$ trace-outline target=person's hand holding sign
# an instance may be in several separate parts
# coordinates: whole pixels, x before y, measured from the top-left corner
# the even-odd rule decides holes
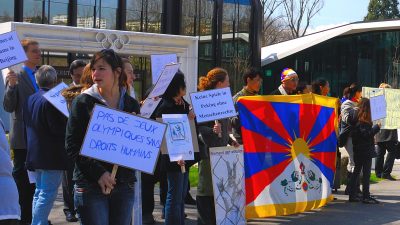
[[[15,86],[18,82],[18,77],[17,75],[13,70],[9,69],[9,71],[6,76],[6,80],[9,82],[9,86],[11,87]]]
[[[222,132],[221,125],[222,124],[217,121],[215,121],[215,124],[213,128],[213,132],[219,135],[219,138]]]
[[[185,161],[183,160],[178,160],[177,163],[181,168],[181,172],[183,173],[187,172],[185,170]]]
[[[116,183],[114,178],[112,178],[111,174],[107,171],[108,172],[104,172],[102,176],[99,178],[98,183],[100,185],[102,192],[102,193],[107,195],[111,193],[110,192],[114,187],[114,186]]]

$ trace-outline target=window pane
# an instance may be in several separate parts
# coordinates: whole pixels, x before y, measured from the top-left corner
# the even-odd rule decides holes
[[[3,1],[2,4],[2,8],[0,10],[0,22],[6,22],[13,21],[14,17],[14,1]]]
[[[127,30],[136,31],[148,32],[155,33],[160,33],[161,31],[162,4],[162,0],[127,0],[127,9],[126,13],[127,17],[126,20],[126,24]]]

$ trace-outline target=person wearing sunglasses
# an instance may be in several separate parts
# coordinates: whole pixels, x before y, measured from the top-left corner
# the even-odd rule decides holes
[[[289,68],[286,68],[282,71],[281,76],[281,84],[277,89],[272,92],[271,91],[271,95],[291,95],[296,94],[296,90],[299,80],[298,75],[293,69]]]
[[[74,169],[73,178],[75,185],[74,201],[81,220],[81,225],[129,225],[131,220],[132,212],[134,201],[134,183],[136,180],[133,169],[121,167],[118,168],[115,179],[111,177],[112,164],[92,159],[79,155],[91,114],[95,104],[105,105],[110,108],[116,109],[131,113],[139,113],[139,103],[127,94],[127,77],[124,71],[122,59],[112,50],[108,49],[95,53],[90,63],[94,84],[73,100],[66,130],[66,150],[68,155],[74,163]]]

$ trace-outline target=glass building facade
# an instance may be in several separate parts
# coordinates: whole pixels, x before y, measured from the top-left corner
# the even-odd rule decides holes
[[[329,81],[331,89],[330,96],[341,97],[344,88],[355,81],[362,86],[378,87],[381,82],[385,82],[390,84],[397,89],[400,85],[399,77],[400,75],[399,67],[400,63],[400,31],[394,30],[392,31],[378,31],[354,34],[346,36],[340,36],[324,42],[264,66],[263,68],[264,76],[264,93],[268,94],[280,85],[280,73],[283,68],[290,67],[294,69],[300,76],[300,80],[309,83],[319,78],[323,78]]]
[[[0,22],[6,22],[10,21],[60,25],[90,28],[124,30],[140,32],[161,33],[180,35],[195,36],[199,37],[199,75],[204,75],[209,70],[216,66],[221,66],[227,69],[230,74],[233,92],[242,88],[241,75],[246,66],[260,66],[260,35],[261,29],[255,29],[261,22],[260,17],[262,13],[260,0],[12,0],[0,0],[1,4],[0,15]],[[74,54],[50,52],[43,52],[43,64],[50,64],[56,67],[64,79],[69,79],[67,69],[70,62],[77,58],[88,60],[90,56],[86,54]],[[128,56],[135,66],[138,77],[135,86],[139,89],[140,97],[151,84],[150,73],[151,63],[149,57],[137,56]]]

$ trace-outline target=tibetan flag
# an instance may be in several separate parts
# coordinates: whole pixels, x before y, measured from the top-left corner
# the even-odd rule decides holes
[[[287,215],[305,211],[320,207],[333,199],[331,188],[334,179],[336,159],[337,141],[337,116],[338,99],[311,94],[306,95],[284,96],[257,96],[241,97],[238,102],[238,110],[242,125],[242,136],[244,144],[245,181],[246,195],[246,218],[252,218]]]

